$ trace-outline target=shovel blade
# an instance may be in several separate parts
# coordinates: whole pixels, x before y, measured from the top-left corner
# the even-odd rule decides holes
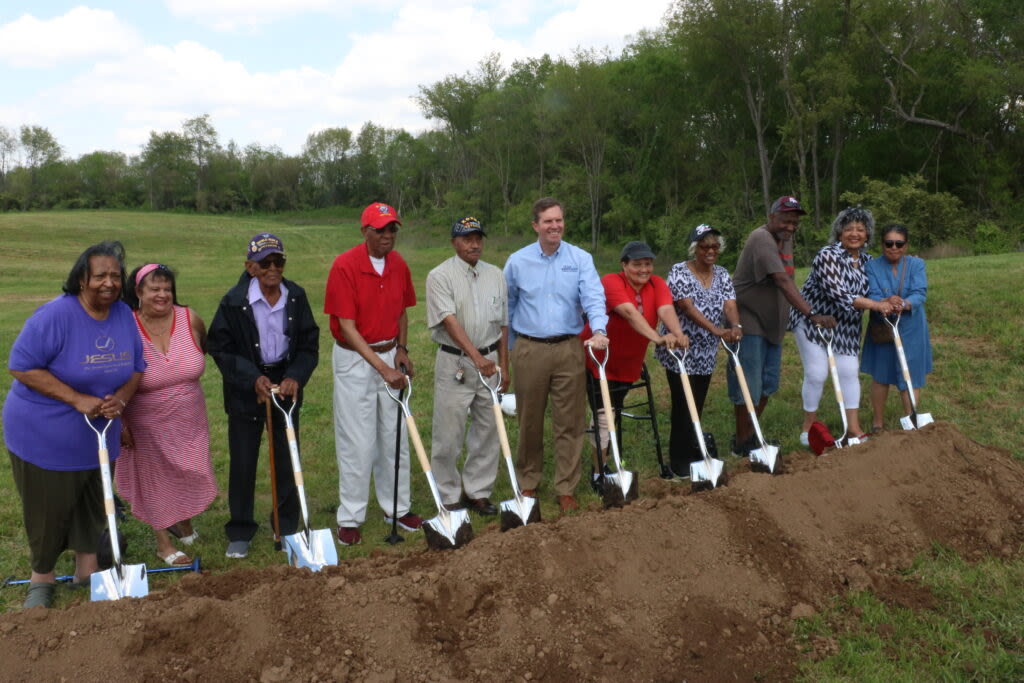
[[[522,505],[515,499],[502,501],[499,506],[500,510],[501,530],[505,531],[541,521],[540,508],[536,499],[528,496],[522,496]]]
[[[466,544],[473,538],[473,531],[467,510],[448,511],[446,516],[441,515],[425,521],[423,525],[424,534],[429,548],[437,550],[454,549]]]
[[[296,567],[305,567],[315,572],[327,565],[338,565],[337,550],[330,530],[321,529],[305,532],[298,532],[282,538],[287,551],[289,564]]]
[[[614,473],[604,475],[605,481],[602,497],[605,507],[619,507],[630,502],[638,497],[638,479],[635,473],[627,470],[621,470]]]
[[[915,426],[912,414],[901,418],[900,423],[904,430],[911,430],[918,429],[934,422],[934,419],[930,413],[917,413],[916,416],[917,422]]]
[[[91,577],[91,601],[116,600],[127,597],[145,597],[149,592],[146,566],[141,564],[120,566],[120,576],[116,566],[106,570],[94,572]]]
[[[749,452],[749,459],[753,469],[775,474],[778,463],[779,447],[771,444],[767,444]]]
[[[690,463],[690,470],[691,484],[694,489],[707,488],[709,483],[711,488],[718,486],[724,467],[724,462],[716,458],[707,458],[704,460]]]

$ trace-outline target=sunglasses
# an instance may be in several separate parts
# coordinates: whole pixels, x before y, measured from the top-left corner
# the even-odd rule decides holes
[[[906,241],[900,240],[885,240],[883,245],[887,248],[902,248],[906,245]]]
[[[279,269],[283,269],[287,260],[280,256],[268,256],[257,263],[261,269],[266,270],[273,266]]]

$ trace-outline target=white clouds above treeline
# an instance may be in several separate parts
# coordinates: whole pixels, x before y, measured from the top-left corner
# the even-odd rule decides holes
[[[72,156],[101,148],[136,153],[153,130],[177,129],[184,119],[209,113],[223,140],[276,144],[289,153],[297,153],[309,132],[328,125],[357,128],[367,121],[416,131],[428,126],[413,99],[419,86],[471,70],[488,54],[498,52],[505,61],[543,55],[569,56],[577,47],[620,50],[629,35],[659,25],[668,0],[637,0],[627,3],[612,0],[451,2],[444,0],[290,0],[165,0],[167,20],[197,25],[195,32],[181,31],[181,39],[166,40],[167,30],[157,31],[142,22],[130,23],[116,11],[79,6],[53,17],[34,16],[29,9],[5,23],[0,13],[0,64],[19,77],[21,86],[0,92],[0,126],[46,125]],[[275,21],[337,22],[339,50],[331,62],[268,69],[266,55],[252,66],[236,47],[218,42],[251,35],[273,35]],[[282,56],[289,55],[295,46],[275,45]],[[34,75],[41,75],[39,88],[31,89]],[[376,19],[360,23],[360,17],[371,15]],[[33,120],[13,119],[31,113]],[[147,37],[159,32],[163,39]]]

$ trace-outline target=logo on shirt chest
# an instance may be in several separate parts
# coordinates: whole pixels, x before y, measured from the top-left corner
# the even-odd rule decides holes
[[[85,355],[82,362],[83,365],[96,365],[110,363],[118,363],[130,361],[131,357],[129,351],[123,351],[118,353],[102,353]]]
[[[566,264],[561,267],[561,272],[565,272],[578,273],[579,269],[578,266],[571,264]]]

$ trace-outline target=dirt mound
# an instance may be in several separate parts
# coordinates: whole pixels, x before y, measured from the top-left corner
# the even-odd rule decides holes
[[[17,612],[0,617],[0,654],[6,680],[53,680],[315,680],[652,680],[789,679],[795,671],[796,651],[791,638],[792,618],[811,615],[842,590],[870,588],[882,597],[915,607],[930,597],[899,580],[898,571],[935,540],[972,557],[986,552],[1009,556],[1024,544],[1024,468],[1005,452],[975,444],[949,424],[939,423],[920,433],[886,433],[862,446],[817,458],[805,453],[789,454],[782,477],[738,471],[727,487],[698,494],[659,479],[642,482],[641,499],[623,510],[592,510],[504,533],[483,533],[461,550],[397,558],[383,553],[315,574],[285,567],[190,578],[140,601],[82,604],[63,610]]]

